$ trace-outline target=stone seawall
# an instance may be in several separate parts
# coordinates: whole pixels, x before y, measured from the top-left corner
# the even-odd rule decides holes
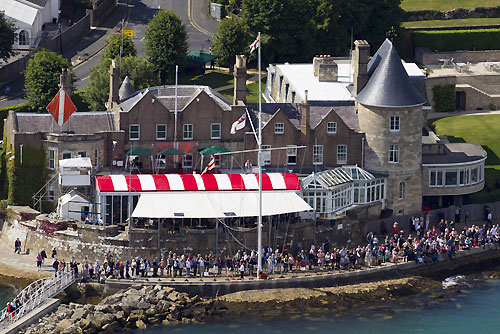
[[[158,284],[174,288],[180,292],[184,292],[192,296],[196,295],[206,297],[220,296],[236,292],[250,290],[293,288],[314,288],[331,287],[401,278],[415,276],[422,276],[440,280],[456,274],[482,270],[499,264],[500,256],[500,250],[487,247],[486,249],[476,248],[469,251],[461,251],[450,261],[441,257],[438,262],[429,264],[418,264],[411,262],[346,272],[329,274],[312,273],[308,276],[262,280],[250,279],[234,281],[230,280],[223,281],[219,280],[215,281],[208,279],[204,281],[187,281],[178,279],[177,281],[151,279],[140,283],[147,285],[154,285]],[[124,280],[108,280],[106,284],[110,291],[118,291],[138,282]]]

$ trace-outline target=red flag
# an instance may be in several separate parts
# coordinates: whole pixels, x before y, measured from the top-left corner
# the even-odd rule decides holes
[[[53,117],[59,126],[62,126],[77,109],[70,97],[65,91],[62,87],[60,90],[46,108]]]

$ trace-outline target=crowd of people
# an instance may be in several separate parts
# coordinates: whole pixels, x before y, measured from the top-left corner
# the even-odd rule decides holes
[[[328,238],[318,246],[312,245],[307,249],[302,249],[300,242],[293,250],[286,248],[274,249],[271,245],[263,250],[262,271],[258,274],[262,277],[274,274],[282,274],[290,272],[351,270],[381,265],[385,263],[397,263],[411,261],[426,263],[438,261],[440,255],[451,260],[458,250],[466,250],[476,247],[491,244],[499,249],[500,243],[500,226],[492,224],[490,219],[486,224],[466,227],[460,231],[456,229],[454,221],[449,222],[443,219],[435,226],[429,226],[427,217],[411,218],[412,233],[404,233],[395,222],[390,233],[381,236],[371,232],[366,236],[366,244],[353,247],[331,247]],[[52,267],[55,273],[61,270],[73,270],[77,276],[80,272],[82,282],[93,280],[104,282],[106,278],[129,279],[139,277],[154,277],[189,278],[215,276],[238,277],[253,276],[257,274],[257,250],[236,250],[233,255],[217,256],[212,252],[205,254],[177,253],[170,251],[161,258],[157,257],[150,259],[138,257],[125,261],[119,261],[108,253],[103,260],[76,262],[74,258],[68,263],[57,258],[57,250],[52,249]],[[47,257],[44,249],[36,257],[37,269],[41,269]]]

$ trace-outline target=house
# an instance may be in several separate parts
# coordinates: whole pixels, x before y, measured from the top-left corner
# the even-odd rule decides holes
[[[45,23],[51,23],[58,20],[59,16],[60,0],[2,0],[0,3],[0,11],[4,12],[7,18],[11,19],[15,24],[17,39],[12,47],[15,49],[28,49],[37,46],[40,40],[41,34],[45,27]]]

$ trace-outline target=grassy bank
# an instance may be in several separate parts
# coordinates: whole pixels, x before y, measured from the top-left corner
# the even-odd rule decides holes
[[[403,22],[402,26],[406,28],[417,28],[440,27],[453,27],[470,26],[474,26],[493,25],[500,24],[500,18],[473,18],[469,19],[462,19],[440,20],[418,21],[407,22]]]
[[[457,8],[465,8],[470,9],[480,7],[491,7],[498,6],[499,4],[498,0],[403,0],[400,7],[406,11],[429,10],[445,11]]]
[[[464,142],[480,144],[484,148],[488,155],[485,165],[485,189],[478,193],[469,196],[471,202],[480,203],[491,201],[497,201],[500,195],[500,115],[479,115],[475,116],[452,116],[430,121],[430,125],[435,131],[437,135],[447,135],[450,142]]]

